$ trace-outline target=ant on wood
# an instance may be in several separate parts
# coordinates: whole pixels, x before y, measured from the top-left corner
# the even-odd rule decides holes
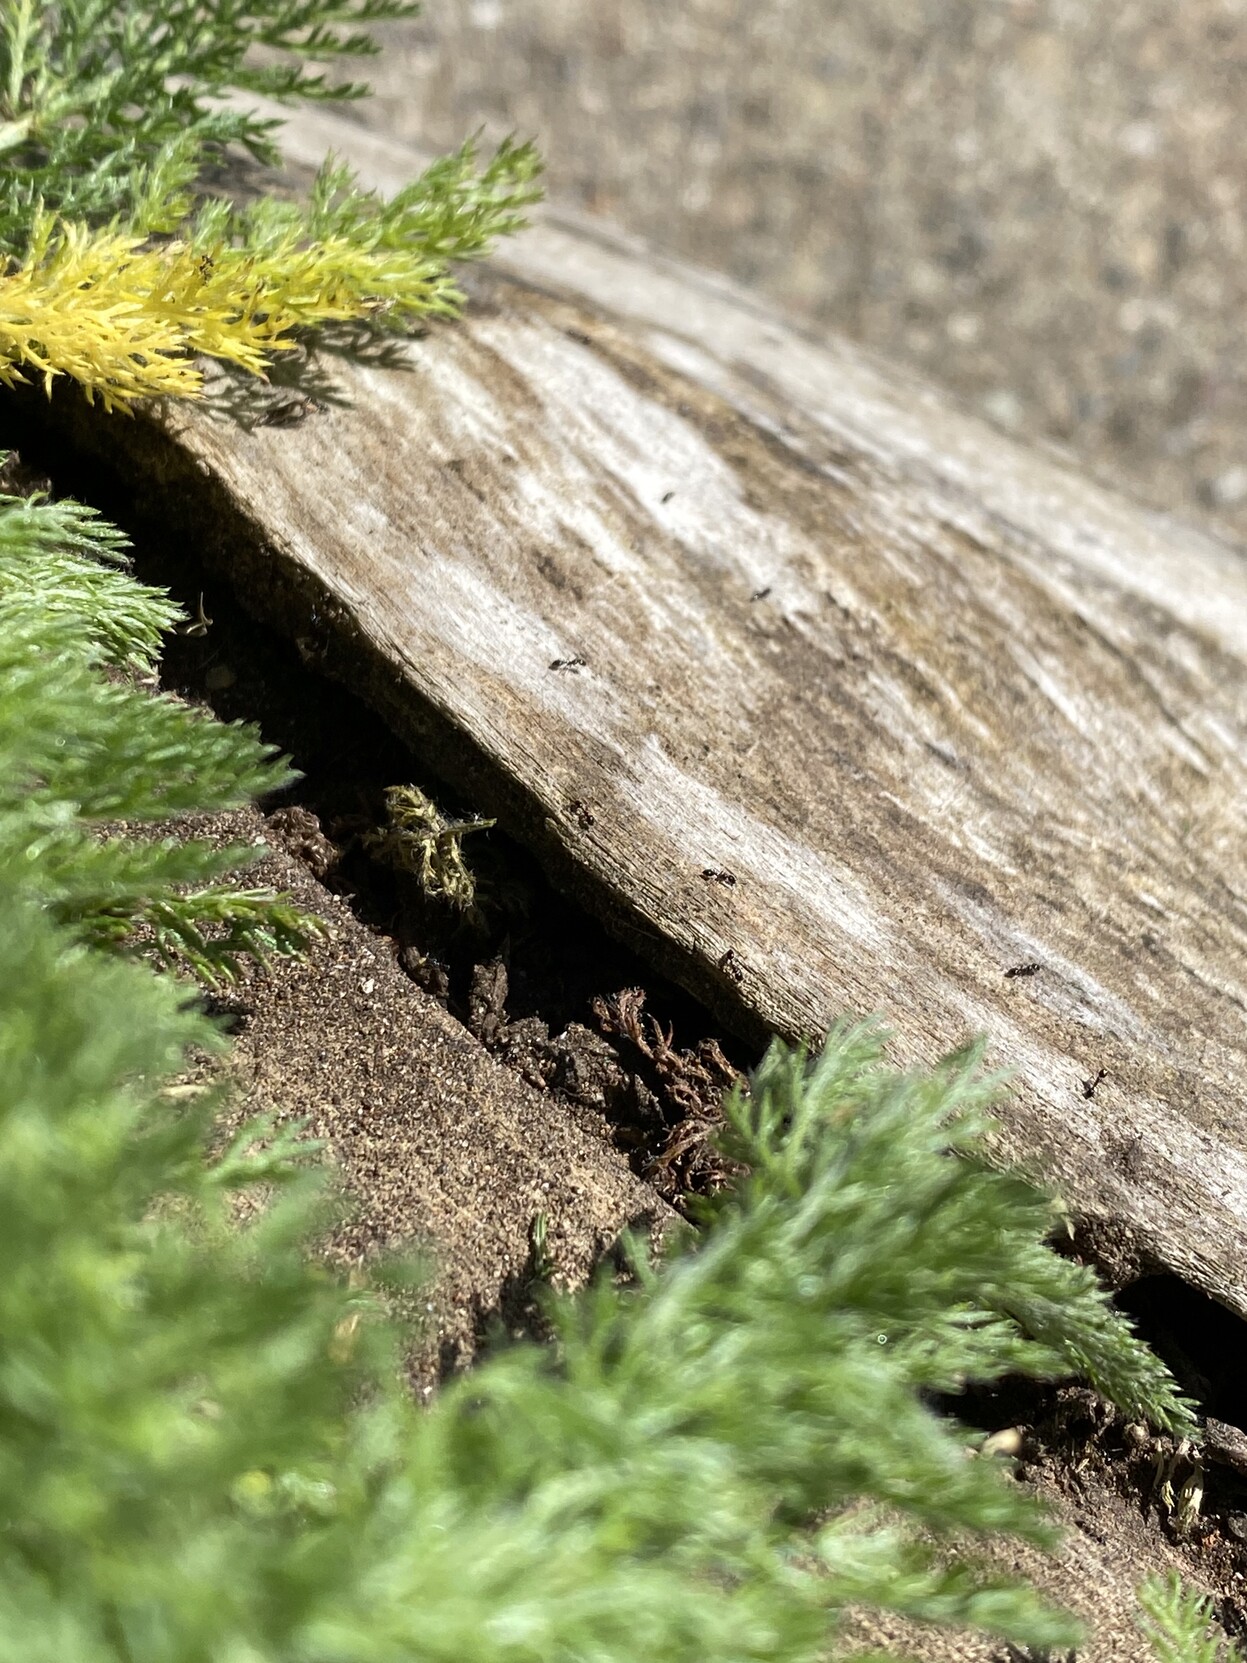
[[[309,396],[300,396],[275,403],[267,408],[257,419],[256,425],[282,428],[298,425],[310,414],[318,413],[324,408],[317,400]]]
[[[701,876],[704,881],[727,887],[735,887],[737,882],[735,875],[728,871],[711,867],[707,867],[701,871]]]

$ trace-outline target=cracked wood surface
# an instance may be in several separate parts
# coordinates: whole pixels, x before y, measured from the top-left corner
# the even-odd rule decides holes
[[[467,318],[410,344],[401,369],[334,362],[340,402],[291,425],[243,430],[202,409],[173,412],[155,475],[176,493],[204,473],[263,556],[239,567],[247,590],[471,788],[622,934],[742,1028],[816,1037],[843,1013],[885,1012],[901,1061],[928,1061],[982,1032],[991,1065],[1015,1071],[997,1146],[1058,1186],[1111,1274],[1164,1266],[1247,1315],[1247,972],[1243,868],[1247,773],[1247,565],[1239,549],[1144,511],[1090,482],[1058,456],[1020,449],[907,376],[836,340],[806,336],[749,296],[575,216],[550,214],[474,276]],[[287,152],[336,150],[384,189],[412,175],[413,151],[316,112],[290,122]]]

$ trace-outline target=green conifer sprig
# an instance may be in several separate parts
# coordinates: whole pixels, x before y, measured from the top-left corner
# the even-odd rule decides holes
[[[108,0],[3,0],[0,23],[0,249],[21,256],[38,206],[60,218],[91,224],[118,222],[144,232],[169,232],[187,215],[196,179],[233,144],[269,165],[276,162],[275,121],[219,104],[226,92],[246,90],[279,99],[358,99],[367,88],[328,78],[313,66],[377,51],[366,26],[388,19],[414,16],[419,8],[400,0],[162,0],[158,5]]]
[[[711,1209],[712,1225],[659,1271],[638,1261],[639,1292],[600,1286],[592,1296],[555,1306],[568,1417],[535,1411],[550,1382],[547,1362],[518,1351],[466,1380],[435,1417],[446,1444],[439,1473],[476,1496],[501,1494],[517,1510],[538,1506],[570,1533],[594,1526],[652,1562],[680,1561],[691,1575],[767,1581],[794,1624],[860,1598],[921,1617],[1045,1634],[1052,1645],[1061,1625],[1016,1590],[976,1577],[963,1561],[947,1567],[911,1536],[843,1506],[872,1501],[932,1530],[1009,1531],[1046,1541],[1049,1527],[1023,1491],[1004,1486],[992,1460],[966,1461],[963,1436],[924,1407],[916,1387],[993,1380],[1005,1370],[1058,1379],[1075,1371],[1084,1322],[1104,1331],[1107,1391],[1124,1409],[1185,1430],[1191,1412],[1124,1322],[1087,1297],[1081,1274],[1043,1244],[1056,1214],[1019,1180],[985,1169],[977,1158],[992,1085],[965,1056],[927,1077],[898,1076],[882,1066],[880,1033],[870,1026],[836,1029],[817,1059],[774,1046],[747,1096],[735,1096],[729,1154],[753,1159],[753,1171]],[[1071,1331],[1035,1343],[1000,1306],[999,1289],[1048,1294],[1068,1289]],[[808,1563],[797,1557],[792,1525],[830,1507],[833,1521],[807,1545]]]
[[[536,199],[540,164],[532,146],[504,139],[483,167],[479,166],[479,139],[471,138],[452,154],[441,158],[388,199],[360,187],[352,169],[330,157],[318,172],[306,203],[262,196],[238,208],[219,199],[206,204],[192,223],[190,240],[198,247],[237,243],[259,260],[279,255],[294,247],[350,249],[357,258],[369,253],[378,259],[372,289],[383,295],[388,280],[393,308],[388,315],[405,322],[414,313],[431,309],[419,292],[415,260],[423,261],[429,278],[436,272],[449,287],[446,264],[480,257],[496,239],[520,229],[525,222],[525,211]],[[409,292],[408,313],[405,319],[401,303]],[[389,277],[384,272],[383,258],[390,262]]]
[[[1242,1663],[1242,1650],[1211,1630],[1212,1613],[1210,1600],[1184,1585],[1176,1572],[1165,1576],[1154,1574],[1146,1579],[1139,1591],[1140,1625],[1159,1663]]]
[[[126,539],[93,510],[70,500],[48,505],[38,494],[27,498],[0,495],[0,617],[9,628],[23,618],[36,626],[55,620],[67,626],[72,642],[89,657],[96,653],[103,662],[144,672],[153,669],[162,637],[182,616],[165,592],[139,583],[124,570]]]
[[[49,619],[40,629],[10,627],[0,605],[0,670],[17,708],[28,707],[29,720],[23,732],[9,728],[2,742],[13,772],[0,788],[6,797],[27,788],[38,812],[54,814],[65,804],[88,821],[155,820],[179,814],[238,807],[263,790],[277,789],[293,776],[271,765],[271,751],[242,727],[216,723],[170,697],[154,698],[124,683],[106,682],[87,664],[74,662],[75,636]]]
[[[167,967],[188,970],[213,989],[237,980],[244,960],[263,966],[276,957],[297,955],[325,931],[324,923],[265,889],[242,890],[235,884],[222,884],[159,897],[109,903],[94,900],[85,907],[57,906],[57,917],[76,926],[83,938],[97,945],[122,945],[152,951]],[[244,846],[241,863],[236,849],[229,857],[234,868],[255,858],[255,850]]]
[[[292,1619],[317,1600],[313,1586],[330,1572],[317,1556],[316,1521],[327,1483],[344,1488],[336,1511],[351,1517],[370,1468],[348,1401],[370,1347],[365,1332],[353,1363],[327,1359],[335,1327],[351,1309],[346,1294],[310,1270],[300,1251],[315,1213],[314,1176],[291,1180],[245,1231],[224,1228],[203,1155],[203,1111],[173,1113],[155,1089],[191,1045],[214,1047],[220,1039],[173,984],[67,943],[5,884],[0,887],[0,1130],[6,1154],[0,1173],[0,1318],[6,1338],[0,1378],[0,1629],[11,1657],[179,1663],[210,1656],[286,1657]],[[275,1523],[256,1502],[270,1492],[287,1510]],[[248,1176],[235,1151],[230,1182]],[[259,1162],[255,1174],[273,1177],[272,1163]]]
[[[262,199],[240,209],[212,190],[212,176],[232,145],[275,163],[274,123],[221,101],[223,94],[246,89],[282,99],[355,97],[363,90],[306,67],[375,50],[366,25],[416,11],[403,0],[180,0],[171,5],[133,4],[123,0],[0,0],[0,306],[0,384],[71,378],[111,410],[160,396],[196,396],[203,390],[195,355],[224,360],[259,375],[308,328],[346,323],[398,329],[425,315],[452,315],[463,301],[448,264],[480,256],[496,238],[518,228],[538,195],[539,160],[531,146],[505,140],[483,166],[471,140],[385,203],[330,158],[305,206]]]
[[[181,615],[162,592],[139,584],[120,567],[126,544],[118,531],[76,505],[0,498],[0,875],[41,899],[57,919],[91,941],[153,950],[167,962],[178,962],[212,983],[236,974],[240,957],[259,959],[307,946],[325,927],[270,892],[217,881],[255,860],[258,851],[249,845],[218,845],[194,838],[99,835],[113,822],[141,823],[236,807],[294,777],[249,729],[224,725],[178,702],[103,675],[105,665],[151,669],[160,634]]]
[[[905,1173],[960,1167],[933,1145],[934,1110],[912,1134],[889,1110],[906,1086],[880,1068],[877,1036],[841,1029],[818,1061],[771,1053],[769,1163],[665,1264],[638,1258],[635,1287],[600,1282],[586,1297],[557,1301],[558,1349],[517,1348],[492,1358],[420,1412],[396,1384],[392,1340],[365,1295],[337,1284],[305,1256],[326,1216],[324,1190],[290,1138],[264,1149],[272,1126],[250,1126],[217,1165],[204,1161],[205,1106],[172,1113],[161,1089],[189,1046],[220,1042],[167,983],[74,945],[0,876],[0,1250],[7,1273],[0,1280],[0,1628],[14,1656],[92,1663],[190,1663],[206,1656],[363,1663],[521,1663],[591,1657],[598,1663],[813,1663],[834,1654],[845,1607],[869,1605],[977,1627],[1033,1648],[1072,1644],[1078,1630],[1025,1587],[982,1572],[959,1550],[918,1545],[912,1526],[1049,1536],[1043,1516],[989,1457],[967,1458],[965,1435],[920,1404],[903,1351],[906,1334],[930,1324],[926,1303],[907,1313],[868,1232],[906,1211],[906,1191],[852,1225],[841,1202],[879,1178],[871,1137],[845,1135],[880,1115]],[[276,1202],[231,1224],[223,1193],[277,1179]],[[945,1216],[973,1240],[979,1187],[971,1182]],[[831,1244],[857,1263],[833,1296],[820,1289]],[[880,1347],[869,1329],[883,1309],[898,1344]],[[782,1128],[800,1125],[801,1155],[789,1163]],[[939,1119],[943,1136],[959,1137],[954,1102]]]
[[[1169,1373],[1148,1347],[1133,1338],[1092,1271],[1052,1252],[1045,1244],[1056,1223],[1052,1203],[1018,1175],[989,1168],[978,1155],[990,1126],[990,1105],[1002,1082],[983,1072],[981,1047],[972,1047],[923,1076],[880,1073],[883,1031],[870,1024],[834,1033],[822,1058],[812,1062],[781,1046],[766,1056],[748,1095],[736,1090],[726,1103],[725,1153],[749,1171],[742,1194],[785,1187],[795,1198],[837,1179],[834,1194],[818,1223],[827,1260],[818,1287],[840,1313],[857,1311],[862,1333],[874,1333],[915,1386],[946,1392],[1017,1369],[1038,1377],[1084,1376],[1124,1411],[1187,1437],[1197,1430],[1190,1405],[1175,1394]],[[707,1222],[739,1199],[703,1201],[699,1210]],[[827,1102],[841,1119],[840,1140],[826,1136]],[[852,1248],[865,1240],[874,1244],[869,1264]],[[851,1167],[852,1185],[835,1177]],[[962,1158],[932,1159],[944,1151]]]

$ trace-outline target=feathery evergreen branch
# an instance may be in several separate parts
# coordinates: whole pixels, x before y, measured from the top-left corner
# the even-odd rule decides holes
[[[163,591],[141,584],[123,570],[127,540],[93,510],[73,502],[45,503],[38,494],[25,498],[0,495],[0,614],[10,626],[21,616],[39,626],[53,619],[75,627],[73,634],[88,657],[98,655],[103,662],[144,672],[153,668],[162,635],[183,616]]]
[[[1175,1394],[1168,1372],[1113,1308],[1093,1272],[1053,1253],[1044,1243],[1057,1222],[1052,1204],[1018,1176],[993,1170],[974,1157],[989,1126],[988,1108],[1001,1083],[982,1073],[978,1048],[959,1054],[924,1076],[908,1077],[879,1072],[883,1033],[868,1024],[834,1033],[821,1059],[812,1062],[780,1045],[767,1053],[748,1096],[738,1090],[727,1099],[724,1153],[750,1171],[741,1194],[787,1192],[794,1197],[832,1182],[826,1213],[817,1218],[826,1259],[819,1294],[843,1311],[857,1311],[861,1332],[884,1336],[890,1353],[913,1385],[945,1392],[1017,1369],[1039,1377],[1084,1376],[1124,1411],[1186,1436],[1197,1430],[1190,1406]],[[742,1204],[735,1197],[701,1204],[705,1220]],[[851,1247],[866,1239],[874,1243],[869,1265]],[[839,1136],[827,1136],[828,1104],[840,1121]]]
[[[362,25],[414,12],[401,0],[277,0],[146,7],[99,0],[0,0],[0,153],[12,164],[0,174],[0,385],[71,378],[110,409],[127,409],[142,398],[198,395],[203,384],[193,356],[214,357],[261,376],[276,354],[294,347],[292,331],[360,320],[377,327],[402,328],[421,316],[455,314],[463,300],[447,266],[485,253],[493,240],[518,228],[535,199],[540,164],[531,146],[505,141],[482,167],[474,140],[437,162],[388,202],[360,188],[348,168],[327,160],[306,206],[263,199],[241,208],[202,195],[204,174],[232,142],[274,162],[273,125],[211,103],[231,87],[286,97],[356,97],[363,88],[331,84],[301,64],[374,49]],[[262,63],[245,56],[256,44],[271,49]]]
[[[109,409],[130,407],[138,398],[197,395],[203,380],[190,355],[205,354],[262,375],[276,353],[292,349],[295,329],[360,319],[395,329],[421,316],[456,314],[463,298],[447,271],[447,262],[477,257],[495,237],[520,225],[537,164],[530,148],[505,144],[478,176],[471,142],[386,203],[357,187],[349,170],[329,162],[322,171],[310,207],[265,201],[238,212],[217,204],[203,211],[182,240],[149,246],[138,235],[54,225],[46,215],[36,223],[27,260],[0,280],[0,382],[14,386],[34,373],[49,392],[57,375],[74,379]]]
[[[1159,1663],[1242,1663],[1242,1652],[1233,1643],[1220,1640],[1209,1631],[1212,1615],[1210,1600],[1185,1586],[1175,1572],[1167,1576],[1153,1574],[1146,1579],[1138,1593],[1141,1614],[1140,1625]]]
[[[74,925],[81,938],[96,945],[121,945],[136,951],[152,950],[168,968],[187,968],[202,982],[213,988],[238,980],[241,960],[265,966],[274,957],[297,955],[328,932],[323,922],[265,889],[241,890],[235,885],[218,885],[133,903],[98,899],[88,907],[58,905],[55,916]],[[247,849],[247,858],[255,859],[255,851]],[[232,867],[241,864],[234,855]]]
[[[6,165],[0,179],[0,249],[20,257],[40,207],[62,220],[98,225],[116,221],[142,232],[169,231],[187,214],[193,183],[233,145],[270,165],[276,163],[275,123],[219,103],[228,91],[248,90],[277,99],[357,99],[367,91],[362,85],[333,81],[306,66],[376,52],[367,25],[417,14],[418,7],[399,0],[163,0],[158,4],[112,0],[5,0],[0,9],[0,152]]]
[[[139,584],[120,568],[125,539],[79,506],[0,497],[0,878],[40,896],[55,918],[95,943],[151,949],[166,962],[183,964],[212,984],[235,975],[240,957],[259,960],[306,947],[325,927],[270,892],[214,882],[254,861],[259,851],[246,845],[218,847],[194,838],[138,839],[118,832],[101,839],[100,828],[112,822],[148,822],[237,806],[293,777],[255,736],[239,726],[225,726],[175,701],[102,677],[102,663],[150,669],[161,632],[179,615],[163,593]]]
[[[515,1348],[488,1361],[421,1413],[396,1384],[392,1338],[364,1295],[336,1284],[304,1256],[325,1215],[325,1191],[290,1139],[264,1150],[273,1128],[250,1126],[215,1168],[203,1161],[204,1106],[171,1114],[160,1088],[190,1044],[214,1043],[211,1031],[162,980],[72,946],[0,879],[0,1130],[9,1157],[0,1166],[0,1325],[9,1338],[0,1368],[0,1624],[16,1656],[71,1656],[86,1663],[186,1663],[203,1656],[504,1663],[591,1656],[601,1663],[810,1663],[834,1653],[842,1612],[852,1602],[978,1627],[1033,1647],[1071,1644],[1077,1631],[1026,1588],[983,1574],[954,1550],[919,1545],[910,1526],[1049,1535],[1043,1515],[989,1458],[966,1459],[965,1437],[919,1402],[903,1342],[931,1322],[925,1301],[906,1313],[872,1230],[893,1250],[903,1243],[907,1191],[893,1183],[870,1217],[846,1204],[857,1189],[877,1186],[876,1115],[910,1179],[961,1167],[938,1149],[936,1129],[972,1154],[974,1134],[934,1092],[913,1136],[892,1106],[913,1090],[880,1067],[877,1035],[842,1029],[817,1061],[770,1054],[768,1177],[755,1177],[667,1263],[638,1262],[634,1288],[604,1283],[555,1307],[560,1349]],[[281,1178],[275,1203],[231,1225],[225,1192]],[[945,1216],[967,1241],[996,1224],[973,1216],[983,1191],[971,1181]],[[824,1294],[827,1260],[847,1254],[855,1265]],[[884,1311],[897,1344],[880,1347],[870,1329]],[[957,1067],[961,1106],[973,1114],[976,1089]],[[800,1154],[789,1162],[783,1126],[799,1127]],[[872,1498],[892,1505],[887,1524],[861,1503]]]

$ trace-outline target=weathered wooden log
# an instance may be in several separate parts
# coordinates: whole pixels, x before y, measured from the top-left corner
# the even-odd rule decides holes
[[[985,1034],[991,1064],[1014,1071],[997,1147],[1059,1188],[1103,1264],[1120,1277],[1163,1266],[1247,1315],[1247,969],[1243,869],[1247,774],[1247,565],[1240,549],[1147,512],[1089,481],[1061,457],[1020,448],[913,379],[839,341],[804,334],[748,295],[575,216],[550,214],[474,277],[468,317],[410,344],[400,367],[334,363],[338,401],[291,424],[242,427],[205,408],[177,408],[163,426],[110,423],[100,444],[125,446],[165,515],[185,506],[259,607],[349,678],[623,934],[727,1018],[756,1033],[817,1036],[844,1013],[886,1012],[900,1058],[916,1064]],[[287,149],[313,157],[332,147],[383,189],[412,175],[414,153],[332,116],[307,115],[287,128]]]

